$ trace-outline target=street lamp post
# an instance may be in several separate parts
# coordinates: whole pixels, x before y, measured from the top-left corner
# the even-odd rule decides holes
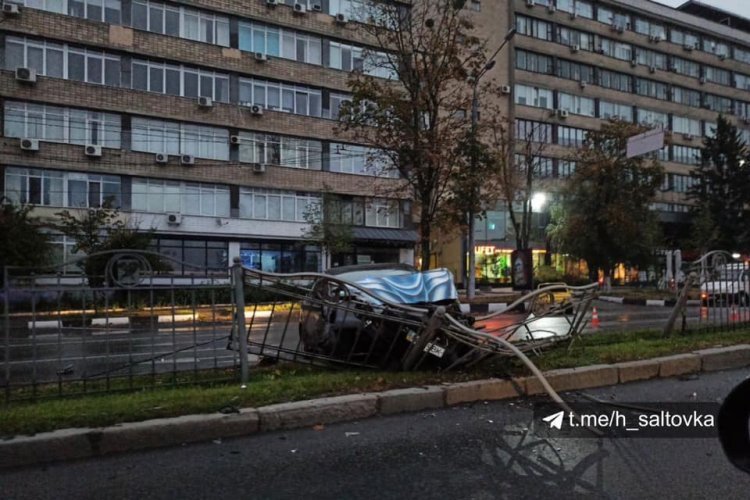
[[[484,66],[474,78],[472,91],[471,122],[471,134],[472,140],[471,163],[472,174],[477,169],[478,163],[477,152],[476,148],[477,144],[478,110],[479,106],[478,99],[478,86],[481,78],[490,70],[495,66],[495,58],[516,33],[516,28],[514,27],[509,30],[501,44],[488,60]],[[475,287],[476,283],[475,270],[476,261],[475,248],[475,212],[471,207],[467,214],[468,221],[467,248],[469,256],[466,285],[467,287],[467,299],[473,299],[475,295]],[[474,192],[472,195],[472,201],[476,199],[478,193]],[[474,185],[472,188],[478,190]]]

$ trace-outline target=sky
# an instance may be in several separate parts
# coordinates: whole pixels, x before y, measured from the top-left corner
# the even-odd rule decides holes
[[[703,3],[714,6],[726,11],[731,12],[750,19],[750,1],[746,0],[699,0]],[[684,0],[654,0],[660,3],[673,7],[676,7],[684,3]]]

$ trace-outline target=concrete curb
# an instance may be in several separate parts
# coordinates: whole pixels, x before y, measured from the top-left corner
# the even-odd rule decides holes
[[[611,296],[601,296],[597,299],[601,301],[626,305],[630,305],[656,307],[672,307],[676,305],[676,299],[659,300],[653,299],[635,299]],[[694,306],[701,305],[701,301],[696,299],[686,301],[688,306]]]
[[[93,457],[128,451],[170,446],[249,435],[259,432],[341,422],[405,412],[414,412],[483,401],[502,400],[544,393],[536,377],[521,377],[514,379],[489,379],[443,385],[391,390],[378,393],[355,394],[271,405],[255,409],[248,408],[231,415],[218,414],[192,415],[122,424],[104,428],[65,429],[31,436],[22,436],[0,441],[0,468],[15,467],[40,463]],[[750,366],[750,343],[722,348],[706,349],[694,352],[644,360],[555,370],[545,373],[547,380],[557,391],[572,391],[654,378],[738,368]]]

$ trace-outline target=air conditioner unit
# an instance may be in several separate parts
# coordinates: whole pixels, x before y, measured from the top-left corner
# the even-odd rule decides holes
[[[624,26],[620,24],[614,23],[611,26],[611,30],[619,33],[623,33],[624,31]]]
[[[719,53],[718,58],[723,61],[726,60],[727,56],[726,54],[720,54]]]
[[[743,119],[743,123],[747,125],[748,124],[750,124],[750,117],[744,117]]]
[[[656,71],[656,67],[654,66],[649,66],[649,72],[651,73],[655,73]]]
[[[155,163],[160,164],[167,164],[169,159],[168,154],[164,153],[156,153],[155,156]]]
[[[549,13],[554,13],[556,12],[556,8],[554,4],[552,3],[550,3],[547,8]]]
[[[650,35],[649,37],[649,41],[655,43],[659,43],[661,40],[661,36],[659,35]]]
[[[701,84],[705,84],[706,82],[706,78],[703,76],[702,75],[699,79],[699,83]]]
[[[182,165],[194,165],[195,163],[195,157],[191,155],[181,155],[181,159],[180,160]]]
[[[34,138],[22,138],[20,141],[20,149],[27,151],[39,151],[39,140]]]
[[[632,67],[636,67],[638,64],[638,63],[637,59],[632,59],[630,62],[630,63]]]
[[[535,0],[526,0],[526,6],[529,8],[531,8],[535,6]]]
[[[577,13],[575,12],[571,12],[569,17],[570,17],[571,20],[575,20],[577,17]]]
[[[569,111],[565,109],[558,109],[557,112],[557,116],[560,118],[564,119],[568,117],[569,115]]]
[[[211,98],[207,97],[202,97],[202,96],[198,98],[198,105],[201,107],[208,108],[213,107],[213,101]]]
[[[322,5],[320,4],[313,4],[311,8],[312,8],[313,11],[320,12],[322,11]]]
[[[252,166],[253,173],[258,174],[265,173],[266,171],[266,165],[261,163],[254,163]]]
[[[694,49],[693,45],[689,44],[684,44],[683,47],[684,50],[689,52],[693,50]]]
[[[230,144],[235,145],[240,144],[241,142],[241,137],[237,135],[231,135],[230,138]]]
[[[262,116],[263,114],[263,107],[259,105],[252,105],[251,107],[250,105],[250,110],[251,114],[258,116]]]
[[[293,8],[295,13],[300,14],[306,14],[307,10],[306,6],[303,4],[299,3],[295,3]]]
[[[256,61],[260,62],[264,62],[268,61],[268,56],[264,53],[260,52],[256,52],[254,55],[255,62]]]
[[[597,46],[595,50],[595,52],[600,54],[604,54],[604,48],[601,46]]]
[[[91,157],[101,157],[102,155],[102,146],[100,145],[92,145],[90,144],[85,146],[85,155]]]
[[[687,140],[688,141],[692,141],[694,137],[693,136],[692,134],[686,133],[682,135],[683,139]]]
[[[14,3],[4,2],[2,5],[2,12],[6,15],[16,15],[20,14],[20,5]]]
[[[339,24],[345,24],[349,21],[348,20],[345,14],[341,13],[337,13],[335,17],[335,22]]]
[[[511,94],[512,90],[511,86],[509,85],[505,85],[501,86],[501,93],[504,94]]]
[[[29,83],[36,83],[37,79],[37,74],[36,70],[32,68],[22,67],[18,67],[15,71],[15,79],[22,82]]]
[[[278,4],[278,0],[266,0],[266,5],[269,6],[274,7]]]
[[[580,51],[580,45],[572,45],[571,44],[570,49],[572,53],[576,53]]]
[[[580,80],[579,83],[580,88],[582,89],[586,88],[587,84],[584,80]]]
[[[673,72],[677,72],[677,68],[678,69],[676,65],[670,65],[669,68],[670,71]]]
[[[167,223],[170,225],[177,226],[181,224],[182,220],[182,214],[177,212],[168,212],[167,215]]]

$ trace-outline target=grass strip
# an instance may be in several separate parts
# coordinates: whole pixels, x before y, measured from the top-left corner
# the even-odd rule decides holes
[[[237,382],[208,384],[201,386],[156,387],[133,392],[9,404],[0,409],[0,436],[6,437],[72,427],[96,427],[149,419],[201,413],[214,413],[225,407],[252,407],[340,394],[379,391],[395,388],[463,381],[494,376],[521,375],[528,374],[517,360],[495,358],[466,373],[335,371],[289,365],[254,370],[245,390]],[[739,329],[734,331],[693,333],[665,338],[657,330],[580,336],[571,346],[561,345],[547,351],[534,361],[543,370],[645,359],[713,347],[734,345],[750,341],[750,329]]]

